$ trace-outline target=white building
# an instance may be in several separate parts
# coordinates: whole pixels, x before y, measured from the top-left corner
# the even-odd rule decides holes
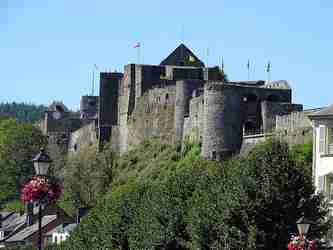
[[[53,230],[47,234],[49,244],[50,243],[55,244],[59,244],[67,239],[70,235],[70,234],[74,229],[77,225],[78,224],[69,224],[65,225],[60,225]]]
[[[331,105],[318,111],[308,116],[312,120],[313,132],[313,176],[316,188],[316,192],[323,192],[326,197],[327,197],[328,201],[333,203],[333,105]]]

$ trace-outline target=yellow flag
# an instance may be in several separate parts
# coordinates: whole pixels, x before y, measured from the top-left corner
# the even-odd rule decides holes
[[[193,63],[194,62],[197,60],[193,57],[194,56],[189,55],[189,62]]]

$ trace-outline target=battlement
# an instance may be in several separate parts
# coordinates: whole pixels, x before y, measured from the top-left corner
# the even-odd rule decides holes
[[[275,128],[276,116],[303,109],[301,105],[292,104],[291,89],[287,81],[226,81],[224,71],[217,66],[206,68],[201,60],[182,44],[177,48],[158,65],[138,64],[129,64],[124,66],[124,73],[108,73],[104,72],[100,74],[100,86],[98,127],[100,143],[106,141],[111,141],[114,149],[124,153],[133,146],[151,137],[158,137],[166,142],[175,143],[180,147],[185,139],[190,138],[202,145],[201,157],[213,159],[221,159],[229,155],[239,152],[244,135],[256,133],[271,133]],[[84,101],[83,109],[86,110],[88,101]]]

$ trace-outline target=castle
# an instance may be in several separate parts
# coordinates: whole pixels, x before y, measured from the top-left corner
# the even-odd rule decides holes
[[[302,111],[302,105],[292,103],[292,91],[287,81],[229,81],[220,67],[205,67],[204,63],[189,49],[182,43],[158,65],[129,64],[124,67],[124,73],[100,72],[100,96],[82,96],[80,114],[76,119],[80,121],[81,126],[78,130],[68,129],[66,133],[60,132],[67,138],[67,147],[70,152],[75,152],[82,146],[87,144],[111,142],[113,149],[122,153],[146,139],[156,137],[167,143],[175,144],[180,148],[185,139],[201,144],[201,154],[203,158],[219,160],[240,151],[242,146],[243,137],[252,134],[267,134],[275,130],[276,117],[289,114],[296,111]],[[48,118],[44,119],[43,123],[46,128],[57,119],[48,113]]]

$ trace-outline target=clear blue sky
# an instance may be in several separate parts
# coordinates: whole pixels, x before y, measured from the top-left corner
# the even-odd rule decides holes
[[[0,0],[0,101],[32,102],[38,104],[48,104],[53,100],[63,100],[65,104],[72,108],[78,108],[80,96],[90,92],[93,65],[97,64],[101,70],[112,70],[122,71],[125,63],[136,62],[136,52],[132,45],[137,41],[141,41],[143,62],[147,64],[157,64],[179,44],[183,35],[185,44],[206,62],[205,49],[210,48],[209,65],[219,64],[219,58],[224,57],[225,68],[230,80],[247,79],[246,63],[249,58],[252,63],[251,78],[266,79],[265,65],[269,59],[272,64],[271,79],[288,79],[292,85],[294,102],[317,107],[333,103],[333,0],[281,0],[277,1],[251,0],[207,0],[203,1],[173,0],[118,0]]]

